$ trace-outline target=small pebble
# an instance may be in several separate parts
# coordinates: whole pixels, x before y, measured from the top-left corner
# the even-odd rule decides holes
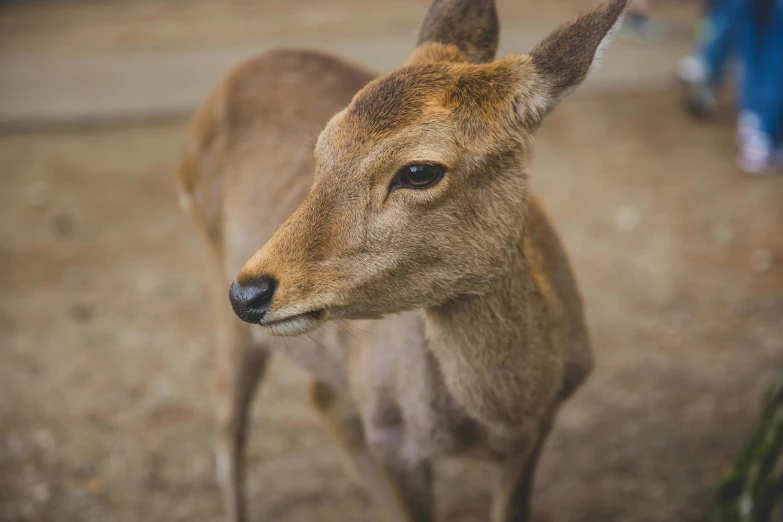
[[[638,210],[634,206],[625,205],[618,209],[615,220],[617,228],[624,231],[630,231],[637,228],[640,218]]]
[[[41,482],[32,487],[30,491],[31,495],[36,503],[44,503],[48,501],[51,496],[49,488],[47,484],[43,482]]]
[[[33,437],[36,443],[41,449],[46,450],[50,450],[54,448],[55,444],[55,439],[53,433],[49,430],[45,429],[41,429],[34,432]]]
[[[752,259],[752,263],[753,267],[756,272],[764,272],[769,270],[773,265],[774,258],[772,253],[769,249],[763,248],[761,249],[757,249],[753,254]]]

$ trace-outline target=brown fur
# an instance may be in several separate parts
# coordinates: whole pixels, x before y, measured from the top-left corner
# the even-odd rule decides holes
[[[494,57],[497,49],[499,38],[499,24],[494,0],[479,0],[468,2],[461,0],[434,0],[427,12],[419,32],[417,46],[431,42],[455,46],[468,61],[475,63],[491,61]]]
[[[560,241],[528,185],[531,134],[558,100],[585,77],[603,37],[616,24],[625,2],[616,0],[559,29],[530,54],[491,61],[498,39],[494,3],[488,0],[436,0],[427,12],[417,47],[406,66],[380,78],[326,55],[294,51],[275,51],[239,66],[227,76],[194,117],[180,170],[183,201],[198,221],[216,256],[214,283],[219,348],[215,382],[219,476],[230,522],[243,519],[243,450],[248,407],[272,346],[269,335],[300,335],[332,321],[351,320],[370,335],[352,335],[344,329],[319,329],[320,350],[294,342],[284,352],[314,374],[312,401],[345,456],[349,470],[360,477],[392,519],[402,522],[434,521],[431,462],[439,456],[473,454],[495,462],[500,478],[492,513],[494,522],[528,521],[529,495],[536,458],[561,403],[582,383],[593,367],[580,296]],[[272,276],[278,283],[268,313],[252,335],[232,314],[225,295],[229,280],[241,283]],[[404,164],[439,162],[448,169],[440,182],[426,190],[389,189],[396,173]],[[305,146],[306,138],[318,135],[314,150]]]

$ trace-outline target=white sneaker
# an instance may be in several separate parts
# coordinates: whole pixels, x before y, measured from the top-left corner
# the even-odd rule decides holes
[[[688,112],[695,117],[700,118],[711,116],[715,111],[717,104],[717,99],[715,91],[708,82],[709,72],[707,65],[699,57],[693,56],[686,56],[680,60],[677,71],[677,76],[684,90],[684,97],[685,107]]]
[[[739,148],[738,164],[741,170],[748,174],[769,174],[775,169],[775,157],[776,153],[770,137],[758,128],[754,129],[749,126],[743,130],[738,124]]]
[[[708,69],[703,60],[696,56],[690,55],[682,58],[679,62],[677,72],[678,78],[685,83],[690,83],[699,82],[704,83],[707,81],[708,73]]]
[[[737,134],[736,138],[738,144],[741,148],[743,142],[749,138],[747,137],[752,137],[760,133],[764,133],[761,129],[761,119],[757,114],[743,109],[738,115],[737,122]]]

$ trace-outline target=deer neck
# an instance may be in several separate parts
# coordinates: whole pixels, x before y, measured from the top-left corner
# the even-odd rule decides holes
[[[557,360],[545,341],[543,310],[540,295],[530,272],[523,226],[518,242],[509,248],[502,272],[489,282],[484,294],[459,297],[442,305],[424,310],[429,346],[439,364],[448,390],[473,418],[506,431],[522,428],[525,423],[538,417],[538,412],[546,406],[546,390],[541,385],[556,382]]]

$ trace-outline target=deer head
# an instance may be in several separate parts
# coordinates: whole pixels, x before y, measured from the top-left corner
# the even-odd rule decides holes
[[[271,335],[299,335],[333,318],[371,318],[417,308],[437,306],[466,294],[481,294],[487,282],[507,270],[508,249],[518,248],[525,221],[528,192],[527,174],[532,136],[544,118],[566,94],[583,81],[622,14],[626,0],[616,0],[589,11],[555,31],[527,55],[514,55],[494,61],[498,38],[498,23],[493,0],[434,0],[419,32],[418,45],[406,65],[373,81],[356,94],[349,106],[331,118],[317,140],[314,184],[304,202],[263,247],[248,260],[229,291],[234,311],[245,321],[260,324]]]

